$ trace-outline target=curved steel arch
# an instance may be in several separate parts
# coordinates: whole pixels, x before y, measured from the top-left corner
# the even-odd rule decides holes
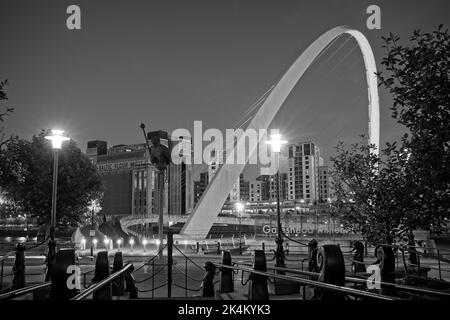
[[[369,143],[375,145],[374,153],[378,154],[380,121],[379,116],[379,105],[375,59],[369,42],[361,32],[342,26],[338,26],[323,34],[309,46],[291,66],[280,80],[252,119],[247,128],[256,129],[262,129],[267,128],[294,87],[318,55],[335,39],[343,34],[349,34],[355,38],[362,52],[366,71],[369,103],[368,107],[369,119]],[[215,175],[205,191],[199,202],[181,231],[181,236],[199,238],[206,238],[214,220],[220,211],[228,195],[239,175],[243,170],[246,164],[223,164]],[[256,152],[256,146],[250,146],[249,154]],[[242,135],[238,139],[246,139]],[[263,137],[259,137],[260,144]]]

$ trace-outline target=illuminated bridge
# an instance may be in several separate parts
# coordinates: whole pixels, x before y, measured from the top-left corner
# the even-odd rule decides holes
[[[310,66],[334,40],[344,34],[349,34],[356,40],[362,52],[366,73],[368,92],[368,129],[369,143],[375,146],[374,153],[378,153],[380,129],[379,106],[376,72],[376,63],[369,43],[362,33],[343,26],[339,26],[332,29],[322,35],[308,47],[292,65],[273,88],[270,93],[254,115],[250,120],[246,129],[267,129],[284,102],[305,72]],[[214,222],[235,182],[244,168],[246,164],[227,164],[232,162],[233,153],[227,151],[227,161],[221,166],[208,185],[195,209],[185,224],[181,232],[182,237],[205,238]],[[257,152],[257,145],[249,144],[249,158]],[[241,131],[237,138],[237,145],[245,143],[245,135]],[[258,136],[258,143],[264,143],[264,136]],[[226,148],[234,148],[234,144]]]

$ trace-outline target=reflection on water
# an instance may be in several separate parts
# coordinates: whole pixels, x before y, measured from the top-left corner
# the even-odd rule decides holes
[[[12,243],[23,242],[36,243],[37,241],[37,237],[26,237],[20,236],[22,237],[15,237],[8,236],[4,237],[0,237],[0,243]]]
[[[37,237],[11,236],[1,236],[0,239],[0,256],[6,252],[4,251],[9,251],[14,250],[15,246],[20,242],[26,243],[25,244],[26,248],[34,245],[38,243],[37,241]],[[56,238],[57,243],[67,243],[67,241],[70,241],[70,238]],[[45,243],[41,246],[41,245],[34,249],[33,250],[33,251],[37,250],[38,251],[43,250],[47,247]]]

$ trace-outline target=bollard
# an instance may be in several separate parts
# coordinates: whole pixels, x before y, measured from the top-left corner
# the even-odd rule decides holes
[[[379,265],[381,278],[381,282],[395,283],[395,259],[393,251],[391,247],[387,246],[380,245],[375,248],[375,255],[378,260],[374,263]],[[387,288],[382,285],[381,288],[381,294],[395,294],[395,290],[391,288]]]
[[[11,284],[10,289],[11,291],[25,287],[25,257],[24,253],[25,249],[25,245],[22,243],[18,243],[16,246],[15,259],[14,264],[12,270],[14,274]]]
[[[137,299],[138,297],[138,292],[135,284],[135,280],[132,273],[134,270],[134,265],[125,272],[125,278],[126,286],[125,291],[128,292],[129,292],[129,298],[132,299]]]
[[[308,271],[317,273],[319,272],[319,268],[317,264],[317,260],[318,244],[316,240],[314,239],[312,239],[308,244]]]
[[[418,254],[416,248],[415,249],[416,244],[414,239],[414,235],[412,231],[410,230],[407,235],[408,243],[408,259],[410,264],[417,265],[419,264]],[[417,271],[420,271],[420,267],[419,265],[419,270]]]
[[[122,296],[124,295],[125,287],[125,274],[123,274],[113,280],[112,283],[112,296]],[[122,252],[116,252],[114,257],[113,266],[113,273],[114,273],[124,268],[123,263]]]
[[[221,245],[219,241],[217,243],[217,254],[220,254],[222,250],[221,249]]]
[[[265,252],[265,244],[266,243],[262,242],[262,251]]]
[[[108,251],[102,251],[97,254],[97,257],[95,267],[95,275],[93,279],[93,283],[97,283],[109,277],[110,273],[108,257]],[[110,282],[94,292],[93,295],[93,300],[112,300],[112,287]]]
[[[335,245],[324,245],[319,249],[317,256],[317,263],[320,273],[318,281],[338,286],[345,286],[345,265],[342,252],[339,246]],[[313,300],[345,300],[345,294],[325,290],[317,288],[314,295]]]
[[[251,273],[249,277],[250,282],[249,289],[248,300],[269,300],[269,296],[267,282],[267,276],[260,275]],[[253,269],[258,271],[267,272],[267,267],[266,258],[264,252],[261,250],[255,250],[254,253]]]
[[[202,281],[201,287],[202,291],[202,297],[213,297],[215,296],[214,287],[214,279],[216,267],[213,263],[209,261],[205,263],[204,268],[207,272]]]
[[[353,245],[353,250],[351,250],[356,252],[353,255],[353,260],[356,262],[352,262],[352,273],[355,274],[361,272],[366,272],[366,268],[364,264],[364,253],[365,249],[364,244],[360,241],[356,241]]]
[[[51,292],[50,296],[52,300],[68,300],[78,294],[80,289],[80,284],[79,271],[76,258],[75,249],[61,249],[56,253],[55,262],[50,275],[51,283]]]
[[[221,273],[221,287],[220,292],[223,293],[233,292],[234,290],[233,274],[233,270],[231,269],[226,268],[222,268]],[[222,264],[224,265],[231,266],[232,262],[231,255],[229,251],[223,251],[222,254]]]
[[[52,272],[53,269],[55,264],[56,248],[56,240],[52,239],[51,238],[48,242],[48,250],[46,259],[47,265],[47,269],[45,281],[50,281]]]

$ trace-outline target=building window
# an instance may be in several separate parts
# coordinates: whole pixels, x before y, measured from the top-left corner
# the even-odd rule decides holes
[[[147,171],[144,171],[143,175],[143,179],[144,189],[148,188],[147,187]]]

